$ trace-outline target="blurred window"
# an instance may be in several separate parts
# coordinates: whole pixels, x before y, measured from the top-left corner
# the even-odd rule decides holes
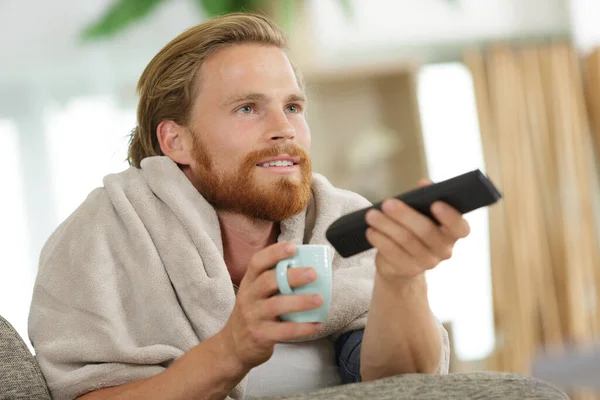
[[[434,311],[443,321],[452,322],[456,351],[459,358],[465,360],[482,359],[489,355],[494,345],[494,335],[487,209],[480,209],[466,215],[472,229],[469,237],[458,242],[453,257],[428,274],[430,302]],[[418,78],[418,98],[422,122],[424,141],[430,177],[433,181],[441,181],[474,169],[485,171],[472,78],[467,68],[459,63],[429,65],[421,69]]]
[[[57,219],[62,222],[80,204],[93,189],[102,185],[102,178],[109,173],[119,172],[129,167],[125,160],[127,153],[129,133],[135,126],[136,122],[135,110],[121,108],[110,97],[87,97],[74,99],[61,108],[53,106],[47,110],[45,117],[46,138],[53,177],[54,196],[57,209]]]
[[[0,143],[2,143],[3,154],[0,158],[0,163],[2,195],[0,199],[0,314],[14,325],[22,335],[26,334],[26,326],[33,279],[35,273],[31,267],[35,257],[30,248],[26,206],[23,183],[23,177],[20,171],[22,161],[18,137],[19,133],[15,122],[10,120],[0,120]]]

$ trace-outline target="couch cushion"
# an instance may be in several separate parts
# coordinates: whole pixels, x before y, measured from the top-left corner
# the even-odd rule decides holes
[[[548,383],[528,377],[514,374],[486,372],[440,375],[411,374],[388,378],[360,384],[348,384],[330,388],[307,394],[300,394],[293,396],[279,397],[270,399],[301,400],[348,400],[353,399],[394,400],[435,400],[439,399],[484,400],[563,400],[569,399],[564,393]]]
[[[35,359],[21,338],[11,325],[5,319],[0,316],[0,400],[14,400],[23,399],[50,400],[51,398],[43,376]]]

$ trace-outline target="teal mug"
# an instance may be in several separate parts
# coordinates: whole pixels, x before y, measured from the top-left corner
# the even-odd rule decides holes
[[[332,265],[333,253],[330,247],[326,245],[297,245],[295,254],[292,256],[277,263],[275,267],[279,291],[282,295],[301,294],[320,294],[323,298],[323,304],[318,308],[306,311],[296,312],[280,315],[281,320],[301,323],[312,322],[325,322],[328,315],[331,302],[332,290]],[[288,269],[297,267],[311,267],[315,269],[317,274],[316,280],[306,285],[291,289],[288,280]]]

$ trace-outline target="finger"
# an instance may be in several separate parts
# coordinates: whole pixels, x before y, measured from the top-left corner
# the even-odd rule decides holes
[[[402,247],[407,253],[417,260],[425,258],[430,251],[420,239],[405,227],[386,215],[377,210],[370,210],[367,214],[366,218],[369,225],[377,231],[385,235],[397,245]]]
[[[264,325],[265,332],[269,339],[274,342],[288,341],[297,339],[306,338],[314,335],[322,329],[323,325],[322,323],[309,323],[283,322],[276,322],[266,322]]]
[[[304,294],[300,295],[276,295],[264,300],[260,300],[256,305],[254,318],[258,320],[272,320],[284,314],[315,309],[319,307],[323,304],[323,296],[316,294]]]
[[[385,200],[382,207],[385,214],[402,225],[419,238],[426,246],[432,252],[442,259],[450,258],[455,240],[453,238],[443,234],[439,226],[434,223],[431,219],[412,208],[406,204],[396,199]]]
[[[276,274],[274,269],[263,272],[255,282],[251,286],[248,290],[252,293],[252,299],[266,299],[279,291]],[[305,285],[312,282],[318,277],[315,269],[310,267],[297,267],[295,268],[289,268],[287,272],[289,285],[293,288]]]
[[[243,280],[249,283],[254,281],[265,271],[272,268],[280,261],[291,256],[295,253],[296,249],[295,245],[290,242],[282,242],[270,246],[256,253],[251,260]]]
[[[425,187],[431,185],[433,182],[430,180],[426,178],[422,178],[424,179],[419,180],[418,185],[419,188]]]
[[[449,236],[455,240],[463,238],[469,235],[470,231],[470,226],[467,220],[463,218],[460,212],[447,204],[442,202],[435,202],[432,206],[431,210],[435,217],[442,225]]]
[[[385,235],[370,227],[367,231],[367,240],[378,250],[378,254],[384,258],[389,265],[402,265],[406,268],[410,268],[411,265],[419,269],[424,270],[431,269],[438,265],[440,261],[436,256],[431,253],[427,253],[418,259],[413,257],[406,251]],[[413,274],[419,271],[404,271],[410,274]]]

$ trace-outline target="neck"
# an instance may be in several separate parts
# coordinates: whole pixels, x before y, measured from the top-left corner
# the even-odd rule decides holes
[[[276,242],[279,234],[279,224],[273,222],[257,220],[238,214],[219,211],[217,213],[220,223],[224,254],[224,259],[230,274],[232,281],[235,285],[239,285],[245,273],[250,260],[255,253]]]

